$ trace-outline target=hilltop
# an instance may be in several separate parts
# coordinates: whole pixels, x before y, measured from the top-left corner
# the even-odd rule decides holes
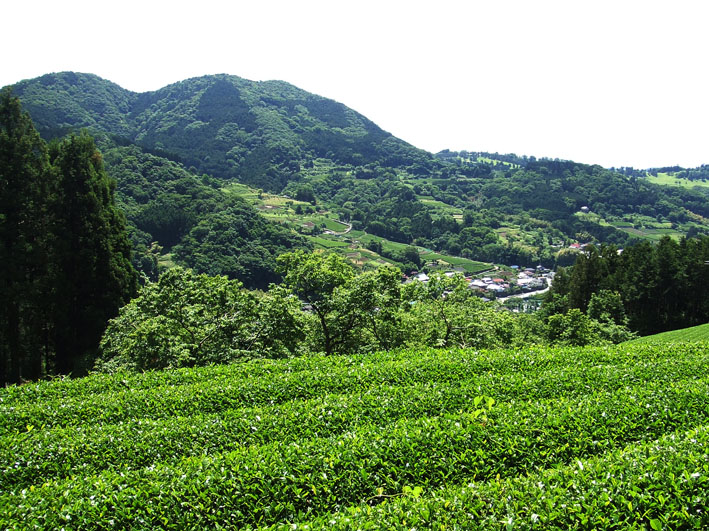
[[[86,127],[134,143],[148,150],[156,150],[194,169],[193,173],[206,173],[222,179],[235,179],[272,191],[280,191],[299,170],[317,158],[325,158],[335,163],[360,165],[374,163],[396,167],[429,161],[430,155],[394,137],[360,114],[335,101],[306,92],[288,83],[280,81],[255,82],[229,75],[216,75],[193,78],[170,85],[153,92],[133,93],[94,75],[63,72],[21,82],[14,86],[14,91],[31,115],[39,132],[44,135],[53,135],[61,131]]]

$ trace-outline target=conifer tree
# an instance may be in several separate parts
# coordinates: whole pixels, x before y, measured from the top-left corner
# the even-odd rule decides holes
[[[80,374],[90,367],[97,353],[98,343],[109,319],[116,316],[120,307],[127,302],[137,289],[137,276],[130,262],[130,244],[125,231],[125,219],[114,203],[115,184],[106,174],[101,157],[91,137],[85,133],[68,138],[50,149],[51,160],[59,179],[58,190],[53,205],[53,233],[55,257],[53,264],[54,295],[53,299],[54,341],[57,372]]]
[[[10,90],[5,88],[0,95],[0,385],[39,376],[45,361],[42,357],[42,340],[46,335],[46,323],[42,298],[46,289],[48,252],[47,247],[48,199],[51,194],[51,174],[49,170],[46,146],[35,129],[29,116],[22,112],[19,100],[11,96]]]

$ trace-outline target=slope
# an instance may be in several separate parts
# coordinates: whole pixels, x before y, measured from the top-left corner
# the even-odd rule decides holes
[[[37,122],[41,131],[47,136],[84,126],[103,136],[101,148],[112,152],[106,169],[114,176],[145,248],[155,239],[168,250],[214,209],[201,201],[237,183],[309,203],[320,216],[324,212],[372,236],[472,260],[529,266],[570,265],[579,252],[573,248],[585,243],[610,243],[622,248],[642,239],[659,239],[662,235],[681,236],[709,232],[709,191],[656,186],[634,175],[567,161],[473,152],[442,152],[436,157],[397,139],[354,110],[281,81],[252,82],[235,76],[219,75],[189,79],[149,93],[135,94],[89,74],[59,73],[17,83],[15,90]],[[133,157],[137,150],[161,168],[177,168],[213,191],[196,194],[175,193],[192,198],[185,215],[185,196],[172,202],[170,185],[159,199],[150,192],[155,174],[149,163],[136,172],[120,160]],[[166,231],[148,222],[157,207],[163,212],[171,211],[169,223],[175,230]]]
[[[665,343],[688,342],[700,341],[705,342],[709,341],[709,323],[702,325],[676,330],[639,338],[628,342],[633,344],[650,343]]]
[[[149,149],[158,149],[171,154],[197,173],[206,173],[225,179],[236,179],[270,190],[280,190],[301,167],[316,157],[324,157],[340,164],[364,164],[376,162],[386,166],[398,166],[430,161],[430,155],[411,146],[387,133],[363,116],[335,101],[308,93],[282,81],[255,82],[228,75],[212,75],[182,81],[153,92],[135,94],[90,74],[64,72],[18,83],[13,87],[36,122],[40,133],[53,134],[59,130],[86,127],[129,140]]]
[[[472,351],[415,350],[352,356],[315,356],[283,360],[258,360],[234,365],[49,381],[0,389],[0,524],[3,529],[38,528],[286,529],[421,528],[638,529],[703,529],[709,522],[705,511],[709,498],[706,458],[709,441],[709,351],[702,345],[624,345],[608,348],[527,348],[522,350]]]

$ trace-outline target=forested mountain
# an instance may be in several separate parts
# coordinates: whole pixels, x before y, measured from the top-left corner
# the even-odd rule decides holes
[[[65,129],[86,127],[128,140],[150,150],[156,150],[195,169],[195,173],[205,173],[224,179],[237,178],[241,181],[278,192],[300,170],[300,166],[320,156],[341,164],[363,165],[376,162],[385,166],[406,166],[430,163],[430,156],[383,131],[371,121],[340,103],[308,93],[282,81],[253,82],[235,76],[217,75],[195,78],[173,84],[153,92],[138,94],[123,89],[94,75],[64,72],[17,83],[13,91],[22,101],[42,135],[52,135]]]
[[[356,233],[481,261],[525,265],[569,265],[579,252],[569,246],[590,243],[611,243],[622,247],[644,239],[657,240],[665,235],[677,237],[709,232],[709,188],[657,186],[633,169],[610,170],[598,166],[508,154],[443,151],[434,156],[397,139],[345,105],[306,92],[282,81],[255,82],[228,75],[205,76],[176,83],[153,92],[135,94],[94,75],[65,72],[19,82],[13,88],[45,139],[85,127],[92,132],[105,156],[107,172],[118,181],[118,203],[125,209],[137,254],[134,263],[148,274],[156,267],[157,242],[164,252],[174,250],[173,259],[211,273],[242,274],[241,280],[273,277],[275,254],[286,249],[286,240],[296,247],[306,245],[293,231],[314,233],[299,221],[279,231],[255,221],[259,229],[242,230],[254,244],[246,247],[246,238],[238,237],[239,246],[208,235],[237,210],[240,223],[259,216],[233,192],[235,182],[249,185],[254,196],[260,189],[294,199],[298,205],[278,204],[282,223],[307,207],[348,223]],[[266,276],[242,269],[244,264],[257,264],[261,259],[269,263]],[[236,265],[233,256],[247,254]]]

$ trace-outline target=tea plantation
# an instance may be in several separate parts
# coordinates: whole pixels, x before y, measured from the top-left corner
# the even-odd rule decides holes
[[[529,348],[513,350],[414,350],[358,356],[314,356],[278,361],[261,360],[207,368],[58,380],[0,389],[0,529],[663,529],[701,529],[709,526],[709,344],[703,343],[580,348]]]
[[[674,330],[649,336],[646,336],[633,340],[632,343],[661,343],[684,342],[696,342],[698,341],[709,342],[709,323],[701,325],[677,330]]]

